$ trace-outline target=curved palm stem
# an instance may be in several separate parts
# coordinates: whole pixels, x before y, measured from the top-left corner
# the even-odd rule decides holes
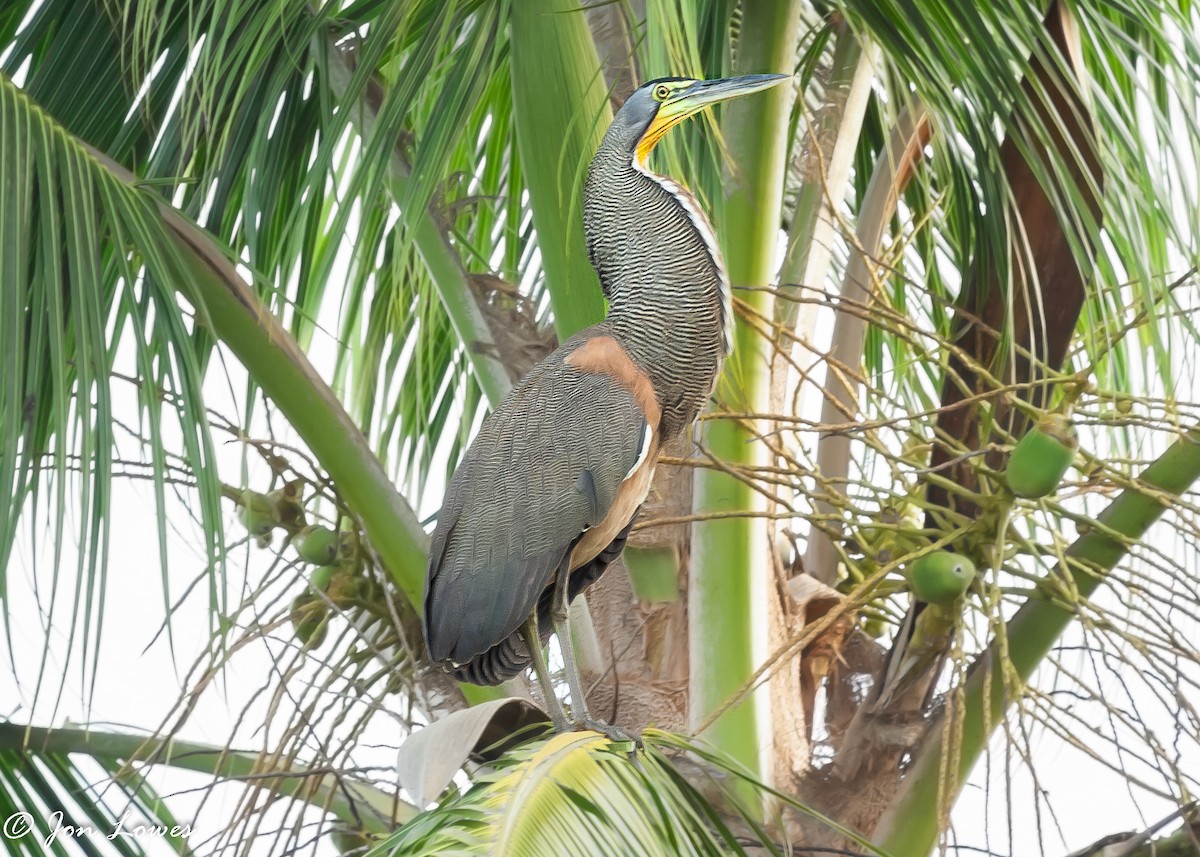
[[[387,834],[398,824],[415,817],[417,810],[396,796],[384,792],[371,785],[324,770],[279,760],[263,754],[204,744],[115,731],[72,728],[43,728],[13,723],[0,723],[0,750],[12,750],[34,755],[51,754],[84,754],[105,762],[117,762],[120,766],[119,776],[130,774],[132,763],[148,763],[208,774],[221,779],[251,782],[276,794],[300,799],[311,805],[328,811],[368,833]]]

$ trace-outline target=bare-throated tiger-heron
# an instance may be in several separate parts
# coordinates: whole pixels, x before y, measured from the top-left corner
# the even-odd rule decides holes
[[[571,337],[530,371],[512,390],[482,426],[449,483],[432,540],[424,603],[424,628],[429,655],[463,681],[494,686],[533,665],[557,729],[570,727],[552,687],[540,645],[552,630],[559,636],[575,725],[591,725],[567,627],[567,606],[621,553],[639,507],[647,495],[660,449],[690,426],[711,393],[731,344],[733,323],[729,283],[712,228],[694,197],[672,180],[649,171],[646,157],[671,127],[708,105],[777,85],[786,75],[751,75],[721,80],[659,79],[637,89],[616,114],[591,163],[582,200],[587,252],[610,306],[605,320]]]

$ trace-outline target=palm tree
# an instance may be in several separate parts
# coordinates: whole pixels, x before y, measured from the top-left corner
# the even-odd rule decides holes
[[[111,828],[127,806],[162,823],[171,848],[277,854],[332,843],[345,853],[783,853],[927,854],[948,837],[950,812],[979,759],[1019,759],[1037,775],[1037,735],[1052,735],[1116,769],[1133,794],[1186,809],[1197,788],[1195,483],[1200,467],[1189,371],[1199,343],[1190,315],[1200,202],[1195,191],[1200,27],[1190,3],[715,0],[578,4],[575,0],[439,0],[312,2],[24,0],[0,10],[0,494],[15,500],[0,521],[0,589],[19,704],[0,725],[0,810],[28,811],[43,843],[52,831],[40,810],[66,805],[72,825]],[[782,87],[677,130],[656,155],[658,169],[688,184],[717,224],[737,302],[736,351],[698,432],[668,458],[623,562],[580,603],[577,645],[593,709],[647,734],[641,749],[586,734],[545,736],[522,681],[496,690],[456,685],[424,663],[418,627],[427,533],[441,488],[480,418],[555,341],[601,318],[605,307],[580,232],[581,177],[613,110],[638,82],[666,74],[706,77],[794,71],[795,88]],[[159,575],[133,569],[161,589],[162,645],[183,664],[180,697],[163,722],[52,728],[69,682],[90,699],[117,671],[100,647],[114,633],[105,596],[129,570],[109,563],[132,483],[152,508]],[[245,783],[228,829],[214,840],[188,840],[146,773],[164,766]],[[224,747],[177,740],[205,699],[255,647],[270,657]],[[1066,476],[1036,497],[1014,497],[1008,452],[1032,437],[1035,476],[1060,462]],[[917,579],[948,553],[979,573],[944,599]],[[411,737],[384,770],[363,767],[382,722]],[[212,637],[199,653],[176,623],[200,598]],[[97,853],[139,854],[146,842],[96,840]],[[203,562],[193,581],[177,572],[180,544]],[[1072,425],[1078,450],[1048,436],[1049,424]],[[26,853],[70,852],[26,838]]]

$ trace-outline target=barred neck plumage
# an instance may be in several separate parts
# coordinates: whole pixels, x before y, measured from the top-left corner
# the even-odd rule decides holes
[[[675,182],[650,172],[625,149],[606,138],[593,160],[584,193],[583,220],[589,255],[611,307],[604,326],[612,331],[652,379],[663,410],[661,434],[670,439],[691,424],[711,392],[731,343],[731,313],[728,280],[713,231],[694,197]]]

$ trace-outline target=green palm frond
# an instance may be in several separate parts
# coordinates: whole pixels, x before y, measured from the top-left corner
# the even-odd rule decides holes
[[[184,857],[206,852],[191,850],[209,838],[192,829],[190,821],[178,819],[149,782],[152,770],[175,769],[207,774],[219,782],[244,782],[246,790],[266,792],[275,800],[287,800],[319,810],[333,819],[332,831],[358,831],[360,835],[378,838],[417,815],[411,806],[351,773],[333,773],[323,766],[313,768],[285,753],[254,753],[216,746],[99,729],[47,729],[0,722],[0,810],[10,826],[4,828],[11,854],[76,854],[75,847],[86,847],[89,854],[142,857],[144,844],[159,840]],[[134,826],[156,828],[153,835],[134,836]],[[16,822],[22,830],[27,821],[29,835],[10,836]],[[15,814],[24,814],[25,822],[11,820]],[[121,828],[128,835],[108,837]]]
[[[749,853],[782,855],[778,827],[763,826],[758,810],[738,808],[736,794],[746,784],[759,801],[778,801],[784,813],[798,812],[833,830],[867,854],[887,856],[867,840],[805,804],[756,781],[731,760],[701,743],[657,730],[646,731],[641,748],[588,731],[533,738],[478,769],[464,789],[451,788],[438,804],[410,821],[370,852],[370,857],[431,855],[544,855],[575,854],[706,855],[713,857],[740,857]],[[782,814],[773,819],[783,825]]]
[[[514,129],[522,162],[523,178],[528,189],[556,328],[563,339],[601,319],[605,303],[584,245],[582,229],[582,192],[587,166],[611,118],[603,72],[582,8],[571,0],[555,0],[551,4],[517,0],[513,5],[511,69]]]
[[[722,0],[710,0],[692,6],[672,2],[648,4],[641,50],[646,79],[664,76],[722,77],[731,74],[734,36],[731,20],[735,4]],[[695,194],[714,223],[722,222],[722,170],[725,164],[719,130],[711,111],[683,124],[656,147],[657,170],[678,179]]]
[[[192,342],[201,328],[175,300],[175,285],[186,287],[182,255],[163,229],[152,199],[108,172],[77,139],[51,119],[8,79],[0,76],[0,112],[4,157],[0,172],[4,190],[0,226],[2,248],[0,350],[9,365],[0,394],[0,412],[5,422],[1,491],[13,500],[0,525],[0,595],[23,511],[46,504],[50,519],[40,525],[36,512],[26,523],[31,550],[47,557],[56,574],[38,579],[39,595],[52,615],[63,588],[77,593],[70,635],[95,656],[101,626],[113,463],[128,443],[114,413],[118,373],[136,379],[137,435],[146,446],[127,457],[153,461],[164,596],[170,604],[166,567],[166,523],[162,516],[170,476],[166,435],[179,435],[179,449],[191,468],[181,479],[197,493],[196,512],[204,537],[201,548],[213,567],[221,561],[220,487],[215,477],[214,454],[201,392],[204,368]],[[57,575],[70,522],[77,522],[78,562],[73,586]],[[212,588],[214,604],[224,603],[218,587]],[[81,666],[94,677],[95,661]]]
[[[224,339],[320,458],[335,481],[345,480],[347,505],[380,523],[371,540],[412,601],[418,601],[424,562],[424,533],[342,408],[302,354],[270,320],[226,258],[199,231],[150,194],[133,186],[132,177],[67,133],[6,79],[0,79],[0,116],[5,136],[4,185],[11,190],[0,218],[5,253],[3,350],[13,361],[0,404],[7,425],[5,459],[17,463],[0,477],[8,495],[16,498],[0,532],[0,549],[7,565],[23,510],[37,507],[43,492],[52,492],[53,519],[47,551],[57,569],[67,515],[80,519],[78,589],[72,635],[79,634],[83,650],[95,653],[103,598],[110,487],[118,437],[111,394],[119,373],[138,379],[139,415],[160,505],[159,544],[165,558],[166,522],[160,515],[170,472],[161,424],[166,413],[182,437],[183,482],[199,494],[198,516],[210,565],[217,568],[223,543],[219,505],[221,493],[200,389],[203,369],[195,340],[207,341],[210,333]],[[186,317],[175,296],[178,291],[200,309],[195,317]],[[124,369],[117,348],[126,338],[133,346],[131,365]],[[56,575],[43,595],[51,611],[59,593]],[[213,580],[214,603],[223,610],[219,574]],[[36,550],[40,533],[33,516],[28,534]],[[94,663],[85,665],[94,680]]]
[[[1196,263],[1200,201],[1194,183],[1185,178],[1200,152],[1200,131],[1191,108],[1200,92],[1200,43],[1186,5],[1135,3],[1123,7],[1097,3],[1078,8],[1086,64],[1094,80],[1093,106],[1097,119],[1106,176],[1104,219],[1113,250],[1099,259],[1103,282],[1113,285],[1129,283],[1130,289],[1102,289],[1086,306],[1082,329],[1098,330],[1115,322],[1129,303],[1141,306],[1155,322],[1118,348],[1127,359],[1139,345],[1150,344],[1155,356],[1138,386],[1149,386],[1157,376],[1168,390],[1174,385],[1176,365],[1171,358],[1172,346],[1195,340],[1197,331],[1189,322],[1172,322],[1178,307],[1168,290],[1171,280]],[[1130,387],[1132,379],[1122,374],[1119,361],[1100,373],[1100,382],[1117,390]],[[1109,344],[1085,339],[1083,343],[1090,361],[1104,360]],[[1139,116],[1136,127],[1130,126],[1129,116]]]
[[[114,765],[80,763],[66,753],[51,752],[30,754],[13,749],[0,750],[0,812],[6,821],[4,840],[8,854],[17,855],[67,857],[83,844],[95,857],[144,857],[152,840],[185,857],[194,855],[187,841],[189,825],[176,818],[147,782],[128,784],[119,779],[111,779]],[[146,835],[142,831],[152,829],[156,832]]]
[[[317,324],[339,332],[338,355],[356,369],[343,375],[355,383],[346,395],[376,411],[356,414],[362,424],[391,420],[402,432],[389,456],[404,475],[423,480],[427,457],[405,462],[401,447],[433,446],[445,426],[425,401],[401,395],[385,401],[371,394],[373,365],[389,362],[399,370],[400,391],[479,378],[493,403],[506,390],[511,378],[488,348],[491,338],[466,273],[491,273],[502,266],[509,276],[521,276],[524,238],[518,229],[459,244],[454,233],[471,222],[449,213],[465,209],[448,177],[474,174],[488,157],[489,182],[470,193],[482,201],[520,199],[520,188],[509,188],[510,153],[478,151],[481,130],[510,98],[495,82],[505,56],[501,40],[503,7],[482,3],[420,3],[384,11],[360,3],[333,15],[334,7],[295,2],[269,7],[211,0],[193,6],[166,0],[120,8],[86,0],[58,0],[38,7],[30,25],[13,37],[4,67],[10,74],[27,65],[31,95],[55,100],[48,112],[166,196],[245,259],[263,296],[305,345]],[[443,331],[447,313],[460,337],[483,344],[458,351],[455,360],[401,357],[407,337],[402,326],[354,343],[365,301],[381,277],[404,276],[429,322],[431,339]],[[342,237],[358,232],[345,287],[329,290],[333,267],[344,265]],[[83,80],[83,87],[59,87],[66,78]],[[378,265],[386,251],[393,264]]]
[[[1040,40],[1043,4],[983,4],[968,9],[942,2],[923,3],[914,15],[905,3],[839,3],[854,27],[882,47],[884,88],[893,98],[874,104],[866,127],[891,124],[912,90],[933,115],[932,157],[906,195],[914,222],[933,230],[939,250],[922,237],[921,263],[907,290],[907,305],[925,311],[940,332],[950,333],[940,307],[922,300],[921,292],[942,282],[957,283],[975,263],[993,266],[998,287],[1009,290],[1021,281],[1028,241],[1001,212],[1012,211],[1013,201],[1000,169],[998,122],[1032,165],[1072,238],[1071,249],[1079,266],[1102,282],[1132,284],[1131,297],[1147,307],[1156,321],[1142,334],[1157,358],[1145,366],[1169,387],[1174,369],[1165,345],[1182,335],[1169,320],[1171,307],[1156,299],[1166,285],[1163,271],[1182,272],[1196,256],[1195,228],[1200,202],[1177,162],[1200,148],[1200,134],[1190,117],[1198,76],[1196,36],[1186,11],[1174,4],[1070,3],[1081,35],[1082,60],[1089,76],[1085,101],[1093,112],[1104,179],[1099,221],[1091,215],[1088,194],[1097,190],[1064,179],[1080,170],[1078,149],[1063,153],[1053,145],[1064,120],[1043,109],[1054,93],[1019,88],[1036,60],[1062,64]],[[1106,289],[1096,289],[1086,304],[1079,327],[1085,331],[1112,323],[1125,299]],[[871,133],[864,133],[861,166],[880,151]],[[1097,252],[1088,249],[1102,221],[1107,241]],[[877,372],[890,365],[867,352],[866,368]],[[859,200],[872,171],[859,169],[857,195]],[[1107,347],[1093,340],[1086,347],[1094,361]],[[938,200],[932,221],[924,219],[931,199]],[[1121,350],[1140,346],[1136,340],[1122,343]],[[1143,119],[1131,128],[1130,116]]]
[[[176,817],[150,783],[123,765],[144,738],[115,739],[98,733],[93,747],[86,732],[64,729],[55,734],[6,723],[0,725],[0,812],[6,820],[3,837],[10,855],[70,855],[82,846],[89,854],[142,857],[153,840],[155,849],[164,847],[186,857],[195,857],[189,843],[191,824]]]
[[[631,745],[618,745],[593,732],[562,734],[530,742],[504,756],[492,768],[476,776],[472,785],[461,794],[457,792],[409,823],[369,853],[374,857],[409,855],[534,855],[589,854],[706,855],[717,857],[744,853],[733,834],[711,812],[707,803],[654,746],[649,735],[646,749],[631,752]]]

